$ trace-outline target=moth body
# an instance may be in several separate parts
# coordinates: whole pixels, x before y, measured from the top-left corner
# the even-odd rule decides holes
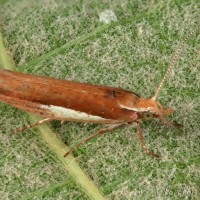
[[[70,121],[81,122],[99,123],[111,125],[111,127],[99,130],[97,133],[85,140],[85,142],[97,135],[99,135],[123,125],[136,123],[138,136],[144,149],[153,157],[158,157],[154,154],[146,147],[139,125],[141,122],[147,118],[155,118],[159,119],[164,123],[174,127],[175,126],[165,119],[173,110],[161,106],[160,103],[152,99],[140,97],[138,94],[119,88],[91,84],[85,83],[81,83],[70,81],[32,75],[0,69],[0,101],[11,105],[17,108],[36,114],[45,118],[37,123],[27,127],[31,128],[34,125],[40,124],[50,120]],[[73,151],[82,144],[82,142],[70,150],[65,156]],[[26,128],[22,128],[19,130],[23,130]]]
[[[0,101],[13,105],[13,106],[26,111],[31,112],[46,118],[62,119],[68,121],[79,121],[101,123],[117,123],[134,121],[140,118],[137,108],[135,112],[135,106],[140,98],[140,96],[134,93],[118,88],[82,83],[75,82],[45,77],[36,76],[0,69]]]

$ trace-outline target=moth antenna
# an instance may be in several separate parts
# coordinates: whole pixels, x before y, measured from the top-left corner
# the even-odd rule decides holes
[[[176,63],[180,54],[181,51],[184,45],[184,44],[188,39],[189,38],[195,33],[197,29],[194,29],[191,33],[187,35],[185,39],[180,43],[179,47],[174,54],[172,61],[167,70],[164,76],[160,82],[154,96],[150,99],[155,100],[156,100],[157,97],[166,79],[170,73],[172,69]]]

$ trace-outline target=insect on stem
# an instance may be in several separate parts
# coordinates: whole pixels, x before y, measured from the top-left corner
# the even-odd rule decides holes
[[[0,97],[0,101],[11,105],[19,109],[35,114],[45,118],[31,125],[23,127],[14,132],[16,133],[52,120],[57,120],[61,121],[61,125],[65,121],[81,122],[86,123],[92,123],[107,124],[107,127],[101,129],[89,137],[83,140],[66,153],[64,156],[65,157],[74,151],[80,146],[95,137],[101,135],[125,125],[136,124],[137,134],[144,150],[152,157],[159,157],[148,149],[144,141],[144,138],[139,124],[146,120],[148,114],[151,119],[158,119],[166,125],[179,129],[180,125],[172,123],[166,119],[173,111],[173,109],[163,106],[157,101],[155,101],[167,77],[176,63],[178,59],[181,50],[185,42],[196,30],[195,28],[184,40],[176,51],[168,68],[164,76],[160,82],[154,96],[150,98],[143,97],[133,92],[119,88],[92,84],[88,83],[83,83],[46,77],[32,75],[19,72],[13,72],[8,70],[0,69],[0,84]]]

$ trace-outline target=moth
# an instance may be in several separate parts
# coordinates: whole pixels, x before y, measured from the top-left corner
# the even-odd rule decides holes
[[[136,128],[138,137],[145,151],[152,157],[159,157],[150,150],[146,146],[140,125],[146,118],[158,119],[163,123],[177,129],[180,127],[179,126],[168,121],[166,117],[174,111],[170,108],[164,107],[156,100],[165,80],[175,64],[179,56],[180,51],[184,43],[184,41],[176,51],[172,60],[153,97],[149,98],[142,97],[135,93],[119,88],[76,82],[26,74],[19,72],[0,69],[0,101],[11,105],[22,110],[30,112],[43,117],[44,119],[36,123],[20,129],[21,132],[25,129],[53,120],[80,122],[95,123],[105,124],[106,126],[98,131],[94,134],[80,142],[64,155],[65,157],[71,153],[84,143],[97,136],[105,134],[107,132],[123,126],[134,124]]]

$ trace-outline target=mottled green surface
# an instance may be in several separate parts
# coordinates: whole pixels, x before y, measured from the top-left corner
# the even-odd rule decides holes
[[[197,27],[197,22],[200,18],[200,5],[199,1],[154,1],[96,1],[89,0],[61,1],[50,0],[38,1],[8,0],[1,3],[0,9],[1,25],[4,42],[18,69],[24,72],[60,78],[120,87],[136,92],[147,97],[153,96],[155,90],[172,58],[172,55],[178,44],[186,35]],[[175,108],[175,113],[169,119],[182,123],[184,127],[181,133],[155,122],[145,123],[142,128],[148,147],[162,155],[160,160],[153,159],[144,153],[138,140],[133,127],[118,130],[87,143],[74,153],[77,161],[86,173],[109,199],[164,199],[200,199],[200,157],[199,153],[200,145],[200,41],[200,34],[198,30],[185,44],[178,63],[173,70],[158,99],[162,104]],[[0,192],[2,199],[67,199],[87,199],[87,197],[63,169],[54,154],[41,140],[36,129],[26,131],[22,134],[14,136],[10,135],[11,130],[29,123],[28,114],[1,103],[0,108],[0,125],[1,129],[0,142],[0,151],[2,159],[0,159]],[[62,126],[57,121],[51,124],[61,140],[71,147],[82,139],[95,132],[100,127],[92,124],[86,126],[80,123],[66,123]],[[106,9],[110,9],[116,14],[118,21],[108,26],[99,22],[99,14]]]

